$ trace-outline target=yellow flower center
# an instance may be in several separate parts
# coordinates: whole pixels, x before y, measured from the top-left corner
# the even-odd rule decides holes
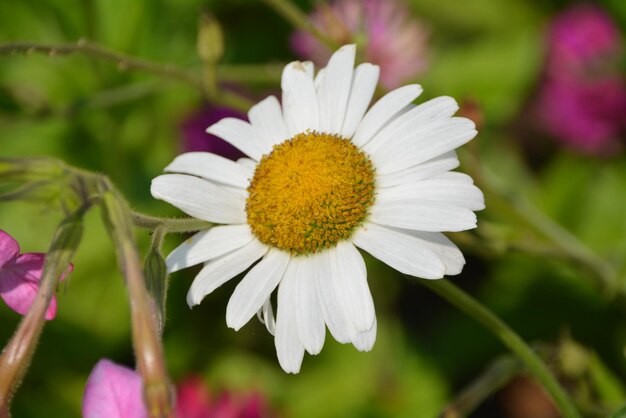
[[[325,134],[310,131],[295,136],[289,140],[275,146],[271,153],[263,157],[257,167],[249,187],[246,207],[247,221],[256,237],[264,243],[292,253],[296,255],[313,253],[322,249],[331,247],[341,240],[347,239],[364,220],[374,200],[374,168],[367,156],[348,140],[335,135]]]

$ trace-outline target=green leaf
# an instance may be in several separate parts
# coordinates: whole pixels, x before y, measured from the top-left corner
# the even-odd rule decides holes
[[[168,286],[168,276],[165,261],[158,247],[153,246],[147,256],[144,265],[144,275],[146,288],[154,300],[157,310],[157,323],[160,334],[163,330],[165,321],[166,302]]]

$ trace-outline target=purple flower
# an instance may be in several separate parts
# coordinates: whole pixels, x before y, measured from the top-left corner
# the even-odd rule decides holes
[[[201,151],[214,153],[233,160],[246,156],[243,153],[222,139],[210,134],[206,133],[206,128],[226,117],[234,117],[247,120],[244,114],[235,110],[225,107],[216,107],[208,105],[202,110],[192,115],[182,123],[181,130],[183,141],[182,152],[188,152]]]
[[[16,240],[4,231],[0,229],[0,295],[7,305],[16,312],[23,315],[27,313],[36,298],[45,258],[45,253],[26,253],[20,254],[20,247]],[[45,319],[50,320],[55,317],[57,306],[56,298],[53,296],[46,312]],[[68,273],[74,268],[71,264]]]
[[[555,18],[550,27],[548,39],[549,43],[543,83],[536,103],[535,110],[542,129],[565,145],[582,153],[598,155],[611,155],[621,150],[623,145],[619,140],[626,127],[626,82],[620,72],[618,63],[623,51],[623,46],[618,29],[609,16],[596,6],[582,4],[571,8]]]
[[[334,40],[339,44],[345,44],[365,38],[364,60],[379,65],[381,69],[380,82],[387,89],[392,89],[424,72],[427,66],[427,43],[429,32],[423,23],[413,19],[407,6],[400,0],[336,0],[330,4],[320,3],[311,16],[311,21],[322,33]],[[307,32],[300,31],[295,33],[292,39],[293,49],[305,59],[310,59],[317,65],[324,66],[332,52]]]
[[[142,384],[140,375],[132,370],[114,363],[106,359],[101,359],[92,371],[87,382],[83,399],[82,414],[84,418],[143,418],[148,416],[142,397]]]

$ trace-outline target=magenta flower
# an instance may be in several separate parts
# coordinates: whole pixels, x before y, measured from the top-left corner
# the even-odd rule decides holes
[[[234,160],[245,156],[241,151],[222,139],[210,134],[206,133],[206,127],[214,124],[223,118],[229,117],[233,117],[246,120],[245,115],[235,110],[225,107],[206,106],[205,108],[189,117],[182,123],[181,127],[182,139],[182,152],[197,152],[195,151],[210,152]]]
[[[427,67],[427,43],[429,32],[423,23],[412,18],[407,5],[400,0],[336,0],[330,4],[320,3],[311,16],[311,21],[321,32],[341,45],[365,40],[364,61],[380,65],[380,83],[387,89],[393,89],[424,72]],[[307,32],[300,31],[295,33],[292,39],[292,47],[302,58],[312,60],[315,64],[324,67],[332,52]]]
[[[142,397],[142,385],[140,375],[133,370],[114,363],[106,359],[102,359],[96,365],[89,376],[84,393],[82,411],[83,418],[143,418],[148,416]]]
[[[607,71],[617,74],[618,70],[616,63],[622,51],[622,43],[620,31],[609,15],[600,8],[590,4],[578,4],[565,11],[555,18],[550,26],[548,38],[548,46],[547,69],[549,76],[561,79],[573,77],[576,81],[581,78],[593,78],[596,72],[601,77],[606,75]]]
[[[535,111],[542,130],[549,134],[565,145],[581,153],[606,156],[618,152],[623,146],[619,139],[623,134],[626,127],[626,83],[619,69],[619,61],[623,53],[623,45],[618,28],[608,15],[598,7],[588,4],[582,4],[571,8],[555,18],[550,27],[548,40],[549,44],[543,84],[535,105]]]
[[[20,254],[20,247],[16,240],[4,231],[0,229],[0,296],[11,309],[20,314],[26,314],[35,300],[37,294],[45,257],[45,253],[26,253]],[[53,296],[46,312],[45,319],[50,320],[55,317],[57,308],[56,297]],[[71,264],[68,273],[74,268]]]
[[[146,408],[143,402],[141,377],[136,371],[114,363],[106,359],[102,359],[96,365],[89,376],[85,390],[82,409],[83,418],[147,418]],[[245,394],[224,392],[214,403],[211,399],[211,395],[200,377],[190,377],[179,384],[177,389],[176,416],[180,418],[266,418],[270,417],[264,398],[258,393]]]
[[[193,376],[184,380],[178,385],[177,394],[177,402],[176,409],[178,418],[266,418],[271,416],[266,403],[262,395],[257,392],[248,393],[222,392],[216,401],[212,401],[210,393],[200,377]]]

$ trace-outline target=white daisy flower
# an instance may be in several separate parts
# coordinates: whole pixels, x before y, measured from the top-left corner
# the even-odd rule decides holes
[[[477,133],[471,120],[452,116],[459,108],[451,97],[439,97],[416,106],[412,104],[422,91],[420,85],[409,85],[387,93],[368,110],[379,76],[379,67],[365,62],[354,69],[355,45],[341,47],[315,76],[311,62],[291,62],[282,73],[282,104],[272,95],[250,108],[248,122],[228,117],[209,127],[206,132],[222,138],[249,156],[235,162],[210,153],[194,152],[180,155],[164,170],[169,173],[152,180],[151,195],[175,206],[191,216],[222,225],[197,233],[173,251],[166,259],[169,272],[204,263],[187,294],[188,305],[198,305],[207,294],[252,266],[237,286],[227,306],[226,324],[237,331],[257,313],[274,337],[278,359],[285,372],[298,373],[306,349],[311,355],[321,352],[327,328],[338,342],[354,344],[358,350],[370,351],[376,338],[375,308],[368,284],[365,264],[357,246],[402,273],[427,279],[436,279],[460,273],[465,262],[462,253],[441,231],[463,231],[477,226],[474,211],[484,209],[484,197],[468,175],[451,171],[459,165],[454,149],[472,139]],[[277,287],[277,310],[275,322],[270,297]]]

